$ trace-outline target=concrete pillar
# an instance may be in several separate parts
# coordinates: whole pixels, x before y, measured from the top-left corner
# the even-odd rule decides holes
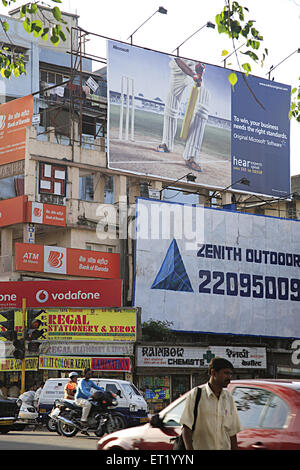
[[[221,194],[222,198],[222,204],[223,206],[227,204],[231,204],[232,202],[232,193],[230,192],[224,192]]]
[[[8,272],[12,271],[12,267],[13,245],[13,229],[11,228],[4,228],[2,229],[1,230],[1,264],[0,264],[2,272]]]
[[[106,180],[105,175],[102,174],[98,172],[94,174],[94,200],[95,202],[104,203],[104,198],[105,184]]]

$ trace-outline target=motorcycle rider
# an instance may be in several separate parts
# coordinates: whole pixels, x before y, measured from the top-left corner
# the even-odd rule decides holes
[[[87,430],[87,423],[88,417],[91,407],[91,402],[87,399],[93,396],[91,390],[92,388],[104,392],[104,389],[96,384],[91,380],[92,372],[90,368],[86,368],[84,371],[84,378],[79,381],[78,387],[75,396],[75,404],[82,407],[82,414],[80,422],[82,426],[82,429],[85,433]]]
[[[76,372],[71,372],[69,375],[69,382],[65,385],[64,390],[64,399],[74,400],[77,388],[77,383],[78,373]]]

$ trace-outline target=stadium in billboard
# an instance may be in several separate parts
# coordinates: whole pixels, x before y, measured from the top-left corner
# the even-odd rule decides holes
[[[239,182],[244,177],[250,182],[246,192],[286,198],[290,193],[290,124],[288,116],[291,90],[289,86],[261,78],[238,73],[238,81],[233,89],[228,79],[231,70],[110,40],[108,44],[108,164],[110,168],[137,174],[176,180],[191,171],[196,177],[195,184],[216,188],[231,188],[240,191],[245,191],[245,186]]]
[[[137,200],[137,233],[135,263],[136,267],[134,304],[142,308],[142,321],[155,320],[165,320],[172,323],[172,329],[180,331],[194,331],[211,333],[300,338],[300,280],[299,276],[300,260],[300,226],[299,221],[193,206],[193,215],[186,216],[187,205],[142,199]],[[160,227],[156,226],[156,233],[152,232],[150,220],[146,231],[145,219],[147,211],[151,219],[159,220],[159,214],[163,214]],[[174,224],[169,223],[169,234],[164,227],[168,215],[166,209],[169,209],[169,220],[174,219]],[[178,230],[184,220],[185,231]],[[193,241],[190,234],[194,234]]]

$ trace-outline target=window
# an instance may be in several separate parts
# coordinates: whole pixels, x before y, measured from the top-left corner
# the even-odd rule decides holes
[[[179,404],[175,406],[168,412],[167,412],[163,418],[163,422],[164,426],[180,426],[180,419],[183,412],[186,400],[184,398]]]
[[[80,176],[79,181],[79,199],[88,201],[92,201],[94,197],[94,176],[95,175],[92,174],[88,175]]]
[[[289,412],[287,404],[279,397],[270,391],[259,388],[236,387],[232,394],[234,398],[243,428],[281,428],[285,425]]]
[[[112,176],[107,176],[105,184],[104,195],[104,203],[109,204],[114,204],[114,177]]]
[[[115,384],[106,384],[106,392],[110,392],[116,394],[117,394],[118,390],[119,390]]]

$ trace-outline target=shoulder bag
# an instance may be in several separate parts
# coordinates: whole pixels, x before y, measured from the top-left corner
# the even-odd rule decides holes
[[[182,433],[175,438],[170,439],[170,442],[173,442],[173,450],[185,450],[185,445],[183,440]],[[193,432],[194,430],[197,417],[198,408],[198,404],[201,397],[201,392],[202,390],[199,386],[197,389],[197,393],[195,402],[194,411],[194,421],[192,429]]]

